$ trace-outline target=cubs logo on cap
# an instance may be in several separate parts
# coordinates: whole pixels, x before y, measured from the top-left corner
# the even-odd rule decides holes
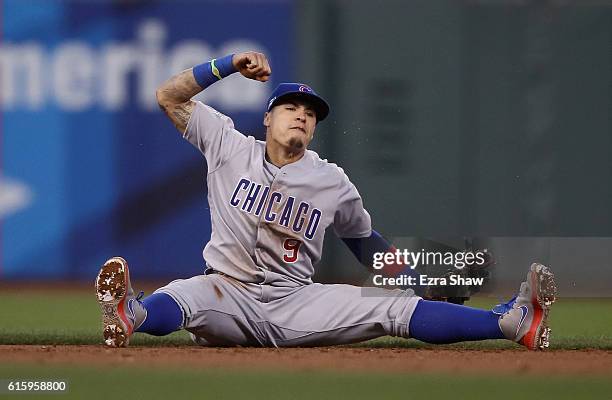
[[[328,103],[311,88],[307,85],[300,83],[280,83],[272,93],[268,101],[267,111],[270,111],[275,105],[281,101],[292,97],[301,98],[309,102],[312,106],[316,114],[317,122],[324,120],[328,116],[330,109]]]

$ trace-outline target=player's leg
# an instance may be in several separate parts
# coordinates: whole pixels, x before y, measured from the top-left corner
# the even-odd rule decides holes
[[[500,316],[489,310],[478,309],[444,302],[420,300],[411,318],[409,327],[410,337],[425,342],[435,344],[443,344],[490,339],[503,339],[504,335],[499,325]]]
[[[262,304],[266,311],[266,320],[265,331],[269,344],[280,347],[287,346],[323,346],[353,343],[387,335],[408,337],[408,327],[411,315],[420,297],[415,296],[411,290],[389,290],[378,288],[363,288],[344,284],[326,285],[317,283],[297,288],[287,295],[275,288],[280,295],[269,295],[272,301]]]
[[[129,343],[130,336],[135,332],[143,332],[159,336],[167,335],[181,328],[183,320],[183,312],[179,305],[169,295],[162,293],[156,293],[141,301],[143,291],[137,297],[132,288],[129,273],[129,269],[126,260],[120,257],[113,257],[103,265],[96,279],[96,293],[103,312],[103,333],[105,344],[111,347],[126,347]]]
[[[259,302],[254,299],[260,294],[257,285],[245,284],[221,274],[214,273],[209,275],[202,275],[184,280],[177,280],[157,290],[152,296],[163,295],[171,297],[183,310],[184,316],[182,327],[191,333],[191,337],[196,343],[204,345],[227,346],[241,345],[246,346],[264,346],[264,338],[260,330],[259,323],[263,318]]]
[[[556,290],[552,273],[546,267],[534,263],[529,271],[527,281],[522,284],[517,298],[490,311],[446,303],[425,301],[417,297],[401,296],[399,291],[382,292],[376,297],[376,292],[347,285],[310,285],[279,301],[270,303],[279,309],[270,308],[269,317],[270,325],[269,334],[274,336],[276,346],[325,345],[348,343],[385,335],[409,337],[432,343],[450,343],[462,341],[504,338],[518,342],[531,349],[545,349],[548,345],[549,328],[547,322],[550,306],[555,299]]]
[[[96,279],[96,287],[97,297],[102,309],[104,328],[103,332],[105,344],[111,347],[124,347],[128,345],[130,336],[136,331],[156,335],[163,335],[185,328],[197,336],[197,342],[201,344],[205,342],[218,345],[255,345],[264,343],[252,321],[257,318],[257,309],[248,310],[244,308],[256,308],[257,303],[250,300],[247,293],[237,286],[228,283],[228,279],[217,275],[199,276],[185,280],[177,280],[159,289],[155,293],[140,302],[140,295],[136,297],[131,286],[127,262],[123,258],[113,257],[103,265]],[[247,317],[246,312],[254,318]]]
[[[143,299],[141,305],[146,311],[146,317],[140,324],[135,326],[134,332],[141,332],[156,336],[164,336],[181,329],[184,323],[184,313],[182,309],[176,301],[172,297],[165,293],[155,293]]]
[[[551,304],[555,301],[556,289],[553,275],[548,268],[540,264],[533,264],[528,272],[526,281],[521,284],[519,294],[507,303],[498,305],[491,311],[482,310],[446,303],[426,301],[420,301],[413,314],[410,323],[410,331],[411,337],[430,343],[452,343],[461,341],[491,339],[508,339],[519,343],[533,350],[538,349],[542,350],[548,347],[550,330],[548,326],[548,316]]]

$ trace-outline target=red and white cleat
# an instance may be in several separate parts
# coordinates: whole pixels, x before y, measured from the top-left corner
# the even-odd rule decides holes
[[[543,264],[533,263],[527,275],[527,280],[521,284],[519,293],[511,306],[511,308],[500,317],[499,322],[500,327],[506,338],[519,343],[531,350],[544,350],[549,347],[549,339],[551,330],[547,323],[551,306],[556,299],[556,286],[553,273]]]
[[[130,283],[129,270],[126,260],[120,257],[113,257],[104,263],[100,270],[95,282],[97,298],[102,310],[104,344],[110,347],[128,347],[129,339],[136,327],[140,326],[146,317],[146,311],[139,300],[143,293],[136,297]]]

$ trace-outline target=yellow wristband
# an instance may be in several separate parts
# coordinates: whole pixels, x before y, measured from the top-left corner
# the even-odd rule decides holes
[[[215,59],[212,59],[210,63],[211,63],[211,68],[213,75],[217,77],[220,81],[222,78],[219,71],[215,65]]]

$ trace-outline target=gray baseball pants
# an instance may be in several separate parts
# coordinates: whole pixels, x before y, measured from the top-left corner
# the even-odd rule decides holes
[[[168,294],[180,305],[184,312],[183,328],[190,332],[193,340],[200,345],[225,346],[322,346],[354,343],[386,335],[409,337],[409,320],[420,298],[411,291],[365,288],[342,284],[329,285],[316,283],[304,286],[284,287],[241,282],[222,274],[214,273],[183,280],[177,280],[155,291]]]

